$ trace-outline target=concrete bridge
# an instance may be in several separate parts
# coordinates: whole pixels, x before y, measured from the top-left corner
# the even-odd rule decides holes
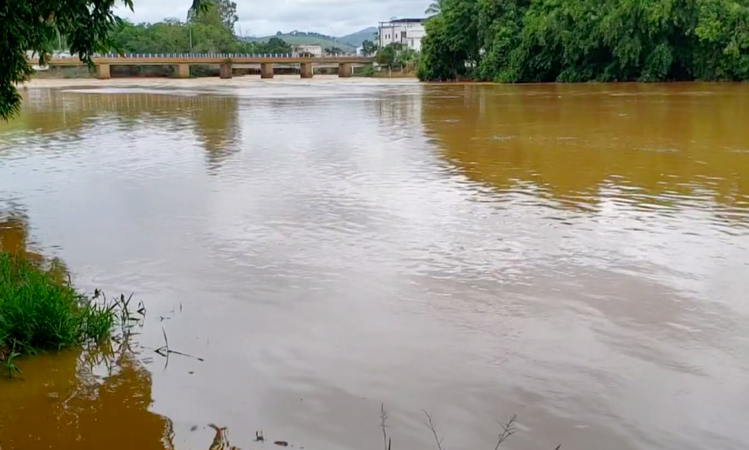
[[[313,78],[313,65],[326,64],[326,65],[337,64],[339,77],[351,77],[353,65],[373,64],[374,58],[368,57],[346,56],[304,57],[297,54],[274,54],[262,55],[218,53],[202,54],[111,54],[94,56],[92,60],[96,67],[98,79],[110,79],[110,66],[115,65],[131,66],[144,65],[168,65],[175,66],[178,78],[188,78],[190,73],[189,65],[220,65],[220,78],[232,78],[232,64],[260,64],[262,78],[273,78],[273,64],[300,64],[301,78]],[[80,66],[85,64],[76,57],[69,58],[53,58],[49,61],[48,66]]]

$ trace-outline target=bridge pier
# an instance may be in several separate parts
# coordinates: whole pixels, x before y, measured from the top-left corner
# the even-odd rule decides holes
[[[305,79],[310,78],[312,78],[314,73],[313,71],[313,67],[312,63],[301,63],[301,78]]]
[[[343,78],[347,78],[352,76],[352,65],[349,63],[340,63],[339,66],[338,73],[339,77]]]
[[[138,54],[118,55],[114,54],[100,55],[92,58],[98,79],[111,79],[111,66],[131,66],[168,65],[174,67],[173,74],[174,78],[189,78],[191,65],[203,65],[220,66],[220,77],[226,79],[232,78],[232,64],[250,64],[254,67],[261,66],[261,73],[264,78],[272,78],[274,64],[293,65],[299,65],[301,78],[311,78],[314,74],[314,65],[319,64],[338,66],[339,77],[351,77],[353,65],[370,64],[374,63],[374,58],[353,56],[347,57],[321,57],[315,58],[297,55],[268,55],[203,53],[197,54]],[[85,66],[84,62],[77,58],[53,58],[48,63],[50,67],[71,66]],[[28,59],[28,65],[36,65],[36,61]]]
[[[188,64],[178,64],[177,67],[177,74],[178,78],[189,78],[190,76],[190,65]]]
[[[273,63],[261,63],[261,78],[264,79],[269,79],[273,78],[274,72],[274,68]]]
[[[110,65],[108,64],[100,64],[96,66],[97,78],[100,79],[109,79],[111,78],[110,69]]]
[[[231,79],[232,77],[232,68],[231,63],[221,63],[220,68],[220,78],[223,79]]]

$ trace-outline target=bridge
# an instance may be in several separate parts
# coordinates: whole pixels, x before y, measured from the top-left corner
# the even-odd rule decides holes
[[[114,65],[132,66],[155,65],[168,65],[175,66],[177,77],[182,78],[189,78],[190,72],[189,65],[220,65],[220,78],[232,78],[232,64],[259,64],[261,68],[261,78],[273,78],[273,70],[274,64],[282,64],[286,65],[299,64],[302,78],[313,78],[313,65],[326,64],[326,65],[337,64],[339,77],[351,77],[353,65],[374,63],[374,58],[354,56],[338,56],[308,57],[297,54],[269,54],[257,55],[253,54],[211,53],[203,54],[190,53],[186,54],[115,54],[97,55],[92,58],[99,79],[110,79],[110,67]],[[48,66],[80,66],[86,64],[76,57],[67,58],[53,58],[48,62]]]

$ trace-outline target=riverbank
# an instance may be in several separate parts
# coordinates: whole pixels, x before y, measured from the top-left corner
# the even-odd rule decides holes
[[[92,299],[76,291],[55,269],[54,265],[48,268],[27,260],[20,255],[16,255],[3,251],[0,255],[0,327],[0,359],[7,367],[9,376],[21,371],[13,364],[13,357],[45,351],[52,351],[79,346],[94,342],[101,342],[111,334],[119,308],[116,303],[112,308],[103,303],[97,303],[98,294]]]

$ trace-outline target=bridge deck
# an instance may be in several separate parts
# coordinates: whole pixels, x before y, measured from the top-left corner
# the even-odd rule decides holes
[[[195,65],[222,64],[228,62],[235,64],[260,64],[264,63],[295,64],[309,63],[316,64],[366,64],[374,62],[374,58],[350,56],[324,57],[314,57],[308,58],[289,56],[265,56],[257,55],[255,56],[176,56],[118,57],[100,57],[92,58],[94,64],[99,65],[103,64],[112,65],[169,65],[188,64]],[[50,66],[79,66],[85,64],[77,58],[54,58],[49,61]]]

